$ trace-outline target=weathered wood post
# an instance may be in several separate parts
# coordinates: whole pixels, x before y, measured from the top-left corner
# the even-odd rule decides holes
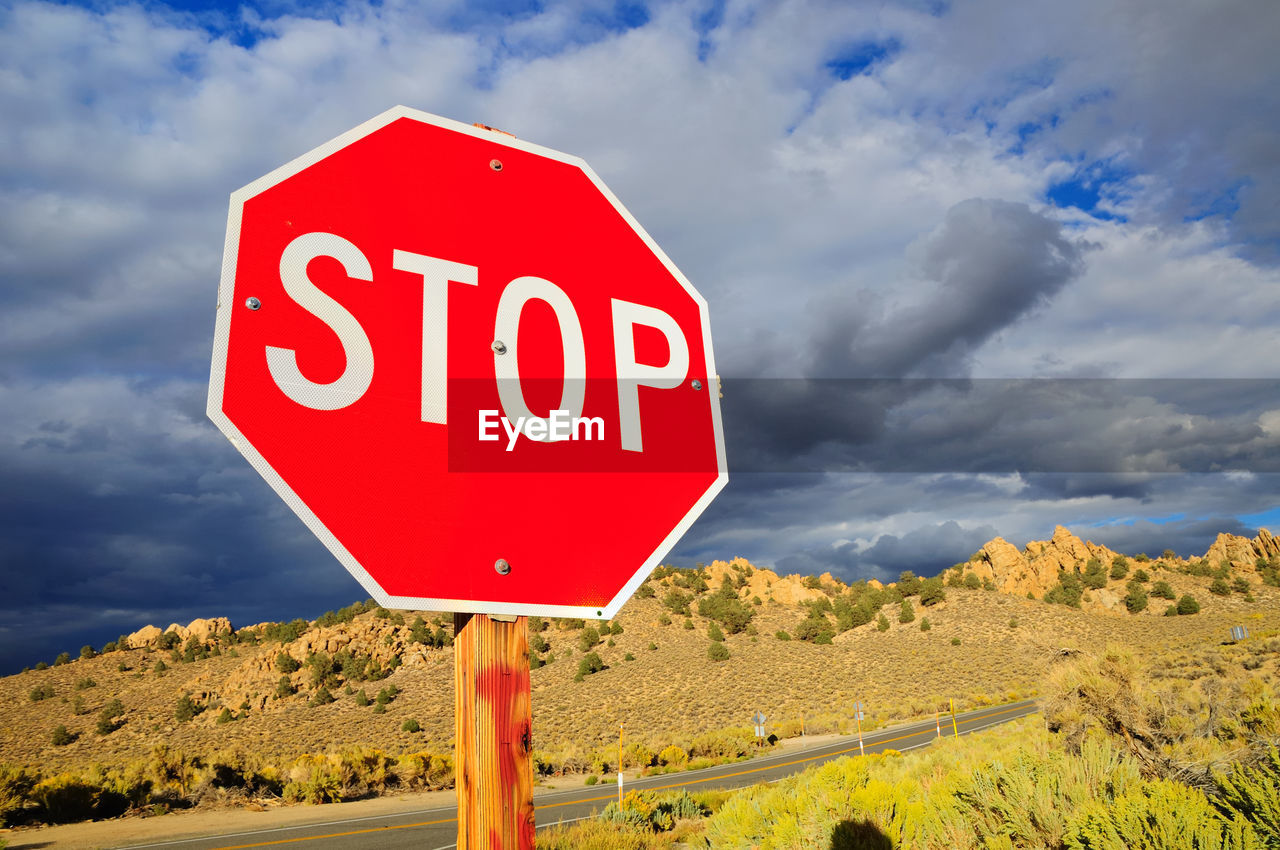
[[[455,782],[458,804],[458,850],[533,850],[535,826],[533,800],[530,668],[528,654],[528,622],[526,617],[476,614],[455,614]]]

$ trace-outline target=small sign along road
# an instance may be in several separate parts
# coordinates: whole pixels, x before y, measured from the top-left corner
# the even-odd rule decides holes
[[[496,614],[610,617],[728,482],[706,302],[583,160],[496,132],[397,106],[232,194],[218,307],[208,412],[218,427],[379,604],[391,607]]]

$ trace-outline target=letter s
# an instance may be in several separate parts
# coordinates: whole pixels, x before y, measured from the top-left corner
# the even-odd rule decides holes
[[[337,335],[346,357],[346,367],[338,379],[326,384],[313,382],[302,375],[298,367],[296,350],[266,346],[266,359],[270,374],[281,391],[294,402],[314,410],[337,410],[358,401],[370,386],[374,365],[373,353],[368,337],[359,323],[342,305],[318,288],[307,276],[307,267],[311,260],[321,256],[329,256],[339,261],[350,278],[372,282],[372,271],[369,261],[352,242],[330,233],[313,232],[296,237],[285,249],[280,260],[279,273],[286,293],[297,303],[328,326]]]

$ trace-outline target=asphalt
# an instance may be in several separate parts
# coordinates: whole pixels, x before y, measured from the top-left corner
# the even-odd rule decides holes
[[[452,806],[381,816],[340,820],[260,831],[224,834],[132,846],[126,850],[153,848],[171,850],[243,850],[266,847],[297,847],[309,850],[335,850],[339,848],[405,848],[447,850],[456,846],[456,807]],[[855,735],[819,746],[699,770],[624,781],[624,790],[732,789],[779,780],[816,764],[861,752]],[[538,828],[590,817],[617,797],[616,785],[607,785],[538,794],[534,799]],[[973,733],[1038,711],[1034,701],[1024,701],[957,714],[954,731],[950,717],[944,717],[941,730],[945,736]],[[939,735],[935,720],[895,727],[864,735],[862,745],[868,754],[891,749],[905,751],[926,746]]]

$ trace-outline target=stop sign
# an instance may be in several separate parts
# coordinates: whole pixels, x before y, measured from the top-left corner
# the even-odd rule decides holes
[[[611,617],[728,481],[706,302],[583,160],[495,132],[397,106],[232,194],[219,298],[208,408],[210,418],[369,593],[383,606],[499,614]]]

